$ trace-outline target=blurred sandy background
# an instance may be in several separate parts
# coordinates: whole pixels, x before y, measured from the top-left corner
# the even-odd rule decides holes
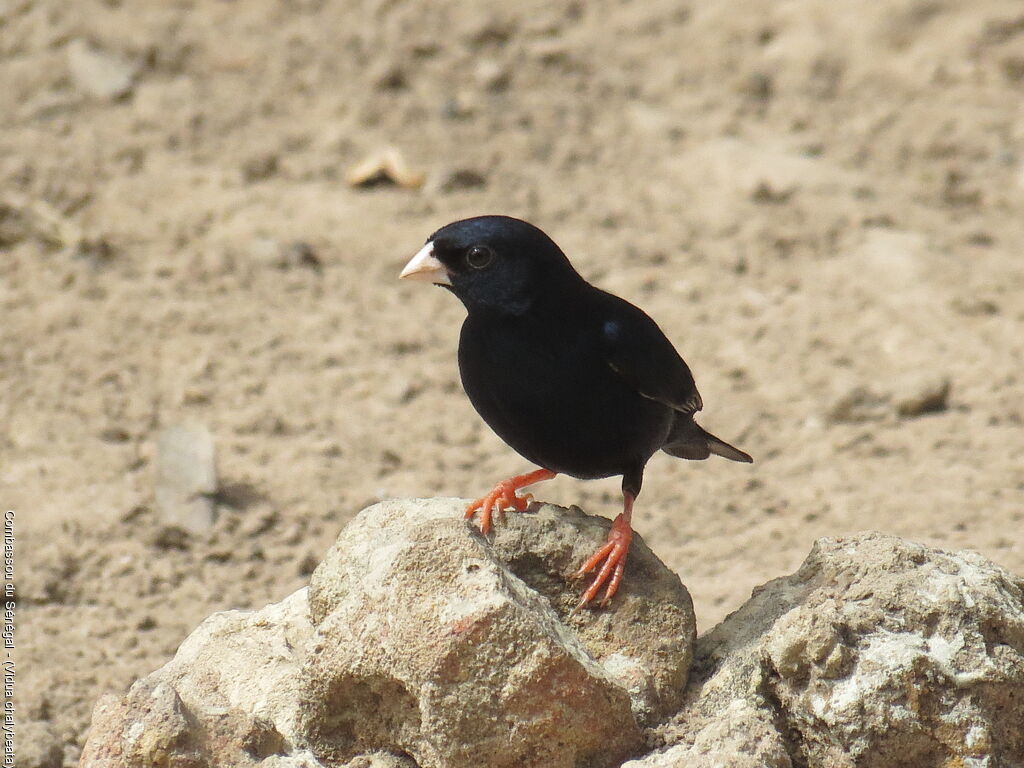
[[[18,719],[23,733],[61,746],[66,765],[76,761],[93,700],[164,663],[185,635],[210,611],[263,605],[299,588],[346,520],[370,502],[389,496],[479,495],[499,478],[528,468],[478,420],[460,389],[454,354],[463,308],[444,291],[396,282],[397,271],[435,228],[461,216],[498,212],[527,217],[551,233],[588,279],[641,305],[656,318],[691,364],[705,401],[704,426],[755,455],[756,465],[653,459],[634,524],[691,589],[703,630],[740,604],[756,584],[796,568],[816,537],[872,528],[951,548],[974,548],[1019,572],[1024,571],[1024,13],[1020,0],[797,0],[521,2],[505,8],[453,1],[1,0],[0,16],[0,505],[18,513]],[[205,424],[215,440],[220,481],[218,519],[209,537],[182,536],[160,520],[154,501],[156,435],[183,421]],[[346,171],[391,145],[426,179],[421,189],[349,186]],[[619,512],[618,479],[585,483],[562,477],[537,489],[539,497],[610,516]]]

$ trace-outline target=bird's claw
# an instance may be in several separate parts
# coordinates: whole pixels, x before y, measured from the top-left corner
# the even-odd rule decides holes
[[[497,514],[500,520],[504,522],[506,510],[525,511],[533,499],[532,494],[525,494],[521,496],[516,493],[516,487],[512,480],[507,480],[498,483],[493,490],[486,495],[474,501],[467,506],[464,517],[468,520],[473,518],[477,512],[480,512],[479,526],[482,533],[486,535],[491,531],[493,515]]]
[[[576,608],[584,607],[592,601],[603,586],[607,585],[599,604],[602,607],[606,606],[615,594],[623,577],[629,548],[632,537],[632,529],[623,516],[619,515],[614,521],[606,541],[580,568],[573,576],[580,579],[600,565],[600,568]]]

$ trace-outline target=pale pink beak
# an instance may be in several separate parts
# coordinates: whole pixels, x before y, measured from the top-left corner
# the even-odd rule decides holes
[[[434,247],[433,242],[428,242],[406,265],[399,275],[400,279],[409,279],[423,281],[441,285],[451,285],[451,281],[447,270],[441,262],[433,255]]]

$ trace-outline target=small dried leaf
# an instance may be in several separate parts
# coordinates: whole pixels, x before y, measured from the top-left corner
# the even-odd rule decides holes
[[[425,181],[425,173],[411,170],[398,148],[388,148],[372,154],[349,170],[346,176],[346,182],[355,187],[365,187],[383,183],[391,183],[406,189],[419,189]]]

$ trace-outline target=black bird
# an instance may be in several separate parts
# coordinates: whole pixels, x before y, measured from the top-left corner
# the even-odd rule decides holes
[[[489,533],[493,513],[526,509],[531,497],[517,495],[516,490],[563,473],[583,480],[621,475],[625,509],[615,520],[606,543],[577,571],[579,577],[601,566],[580,603],[589,603],[606,584],[602,605],[610,601],[621,581],[632,536],[630,521],[633,503],[640,491],[645,464],[658,449],[680,458],[699,460],[713,454],[744,463],[753,458],[702,429],[693,419],[703,405],[690,370],[654,321],[639,308],[586,282],[545,232],[527,222],[504,216],[484,216],[453,222],[435,232],[402,271],[400,277],[432,282],[448,289],[461,300],[469,312],[461,330],[458,359],[463,386],[477,412],[507,445],[541,469],[505,480],[466,509],[467,519],[480,512],[480,530]]]

